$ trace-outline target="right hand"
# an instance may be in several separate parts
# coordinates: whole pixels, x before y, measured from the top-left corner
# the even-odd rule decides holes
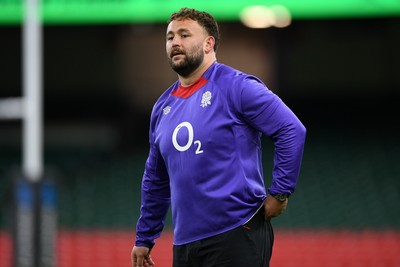
[[[134,246],[131,253],[132,265],[132,267],[150,267],[155,266],[155,264],[152,259],[150,255],[150,249],[146,247],[140,247]]]

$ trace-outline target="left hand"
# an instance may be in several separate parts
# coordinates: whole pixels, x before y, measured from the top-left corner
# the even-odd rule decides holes
[[[150,255],[150,249],[146,247],[142,247],[134,246],[131,253],[132,267],[150,267],[155,266],[155,265]]]
[[[285,199],[287,200],[281,202],[274,197],[270,195],[268,195],[264,202],[265,220],[268,221],[284,212],[286,209],[288,203],[288,199]]]

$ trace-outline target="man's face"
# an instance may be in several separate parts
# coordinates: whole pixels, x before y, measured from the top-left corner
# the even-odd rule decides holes
[[[188,19],[183,20],[174,20],[168,25],[166,37],[166,50],[169,64],[173,70],[183,77],[187,77],[202,64],[204,57],[204,42],[208,35],[204,29],[195,21]]]

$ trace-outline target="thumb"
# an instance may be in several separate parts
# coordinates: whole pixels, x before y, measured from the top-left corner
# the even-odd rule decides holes
[[[155,264],[150,255],[149,253],[147,256],[146,255],[144,260],[145,262],[146,263],[150,266],[155,266]]]

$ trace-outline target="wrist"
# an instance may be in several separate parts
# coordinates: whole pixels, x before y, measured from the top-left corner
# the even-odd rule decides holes
[[[282,202],[286,201],[289,198],[290,194],[286,193],[279,193],[275,194],[269,194],[276,199],[281,202]]]
[[[139,239],[136,240],[134,245],[138,247],[147,247],[148,249],[152,249],[155,243],[153,242],[155,241],[143,240],[137,240]]]

